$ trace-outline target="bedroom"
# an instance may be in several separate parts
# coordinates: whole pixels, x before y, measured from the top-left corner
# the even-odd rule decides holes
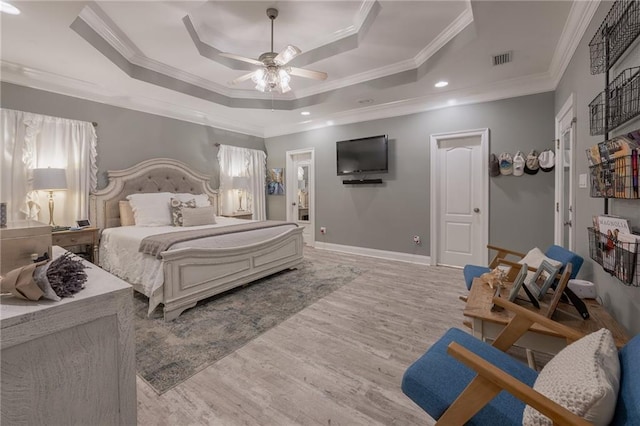
[[[268,168],[286,167],[285,151],[315,147],[317,180],[316,193],[316,242],[427,257],[430,253],[429,224],[430,211],[429,172],[429,134],[481,128],[490,128],[491,152],[496,152],[551,148],[555,137],[554,118],[573,92],[577,119],[576,174],[586,173],[587,167],[581,152],[602,139],[590,135],[586,105],[603,89],[603,75],[590,76],[588,43],[610,7],[610,2],[594,6],[593,16],[577,34],[579,43],[556,84],[546,80],[534,89],[525,88],[520,92],[489,91],[485,101],[459,105],[440,109],[425,107],[407,108],[403,114],[393,110],[388,114],[357,110],[341,122],[342,113],[334,117],[335,125],[309,130],[302,129],[280,134],[243,133],[233,126],[216,125],[217,116],[205,114],[203,121],[181,120],[144,106],[126,107],[126,95],[120,89],[91,95],[65,88],[66,82],[60,79],[47,83],[40,74],[20,73],[14,66],[21,58],[5,56],[11,41],[9,17],[2,15],[3,44],[1,102],[4,108],[98,123],[98,188],[106,187],[106,171],[123,169],[147,159],[162,157],[180,160],[196,170],[212,176],[212,187],[217,188],[216,142],[266,151]],[[532,246],[547,247],[553,242],[553,172],[518,178],[500,177],[490,180],[489,221],[489,242],[525,251]],[[608,309],[632,335],[640,332],[637,316],[640,300],[636,289],[622,286],[589,260],[585,228],[591,225],[591,216],[603,212],[602,201],[589,197],[587,190],[576,187],[576,251],[587,259],[580,277],[597,282]],[[385,187],[348,188],[335,173],[335,141],[385,133],[390,137],[390,174],[382,175]],[[637,205],[630,202],[615,202],[612,212],[627,217],[633,225],[640,226]],[[269,219],[285,219],[285,197],[267,196],[267,212]],[[74,41],[106,68],[116,68],[82,40]],[[484,12],[481,5],[471,2],[479,33]],[[276,41],[286,33],[282,15],[276,22]],[[260,4],[255,20],[265,19],[264,31],[269,31],[264,5]],[[286,115],[292,123],[300,123],[299,108]],[[414,235],[422,236],[422,245],[416,246],[410,238]],[[628,60],[637,60],[639,48],[635,45]],[[175,13],[181,19],[189,8],[183,5]],[[553,48],[542,70],[549,70]],[[406,274],[419,280],[419,270]],[[640,127],[636,119],[626,130]],[[563,27],[561,23],[555,27],[558,38]],[[155,96],[168,90],[153,88]],[[319,226],[327,227],[326,235],[319,232]],[[303,80],[293,78],[292,88]],[[568,16],[569,5],[565,5],[563,16]],[[279,118],[285,113],[277,111],[272,115]],[[76,16],[83,8],[76,5]]]

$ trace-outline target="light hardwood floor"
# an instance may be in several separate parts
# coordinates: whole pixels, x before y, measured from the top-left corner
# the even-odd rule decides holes
[[[432,420],[400,391],[403,371],[449,328],[453,326],[462,328],[462,312],[464,305],[457,297],[466,293],[461,270],[439,267],[432,267],[321,250],[305,248],[305,257],[352,263],[365,272],[350,283],[268,331],[233,353],[160,396],[138,377],[138,421],[140,425],[390,425],[433,424]]]

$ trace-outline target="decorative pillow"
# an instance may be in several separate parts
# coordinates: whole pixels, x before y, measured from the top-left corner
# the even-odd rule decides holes
[[[207,207],[204,207],[188,209],[183,209],[183,227],[193,226],[215,224],[215,209],[212,205]]]
[[[168,192],[159,192],[157,193],[142,193],[132,194],[126,197],[130,203],[134,216],[136,226],[170,226],[172,223],[169,205],[172,194]]]
[[[543,368],[536,380],[533,388],[575,414],[596,425],[608,425],[613,417],[619,389],[620,375],[620,367],[617,349],[610,331],[604,328],[582,338],[563,349]],[[523,425],[552,425],[552,421],[528,405],[523,414]]]
[[[181,201],[176,198],[171,198],[170,203],[172,222],[173,226],[183,226],[183,209],[192,209],[196,208],[196,200],[192,199],[187,201]]]
[[[535,247],[528,252],[525,257],[518,261],[519,264],[523,264],[525,263],[530,267],[538,269],[544,259],[546,261],[554,267],[562,266],[562,262],[552,259],[544,255],[544,254],[539,248]],[[529,282],[531,278],[535,275],[535,271],[528,271],[526,281]]]
[[[196,207],[206,207],[211,205],[209,197],[205,194],[201,194],[179,193],[174,194],[174,198],[176,198],[183,202],[195,199]]]
[[[119,201],[120,223],[121,226],[131,226],[135,225],[135,220],[131,205],[129,201],[123,200]]]

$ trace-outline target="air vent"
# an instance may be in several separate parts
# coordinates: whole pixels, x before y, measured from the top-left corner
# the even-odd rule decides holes
[[[504,64],[508,63],[512,61],[512,50],[507,52],[496,55],[495,54],[492,58],[492,65],[495,66]]]

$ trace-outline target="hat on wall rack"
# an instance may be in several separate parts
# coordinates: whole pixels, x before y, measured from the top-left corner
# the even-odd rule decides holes
[[[504,152],[499,155],[500,173],[503,175],[511,175],[513,172],[513,162],[512,158],[510,154],[506,152]]]
[[[539,164],[540,169],[545,172],[549,172],[553,170],[555,165],[555,155],[553,151],[548,148],[540,153],[538,158]]]
[[[521,176],[524,174],[525,160],[524,155],[521,151],[517,151],[517,152],[513,158],[513,175],[516,176]]]
[[[538,158],[539,154],[537,150],[532,149],[527,156],[524,169],[524,172],[528,174],[533,175],[537,174],[539,170],[539,165]]]

